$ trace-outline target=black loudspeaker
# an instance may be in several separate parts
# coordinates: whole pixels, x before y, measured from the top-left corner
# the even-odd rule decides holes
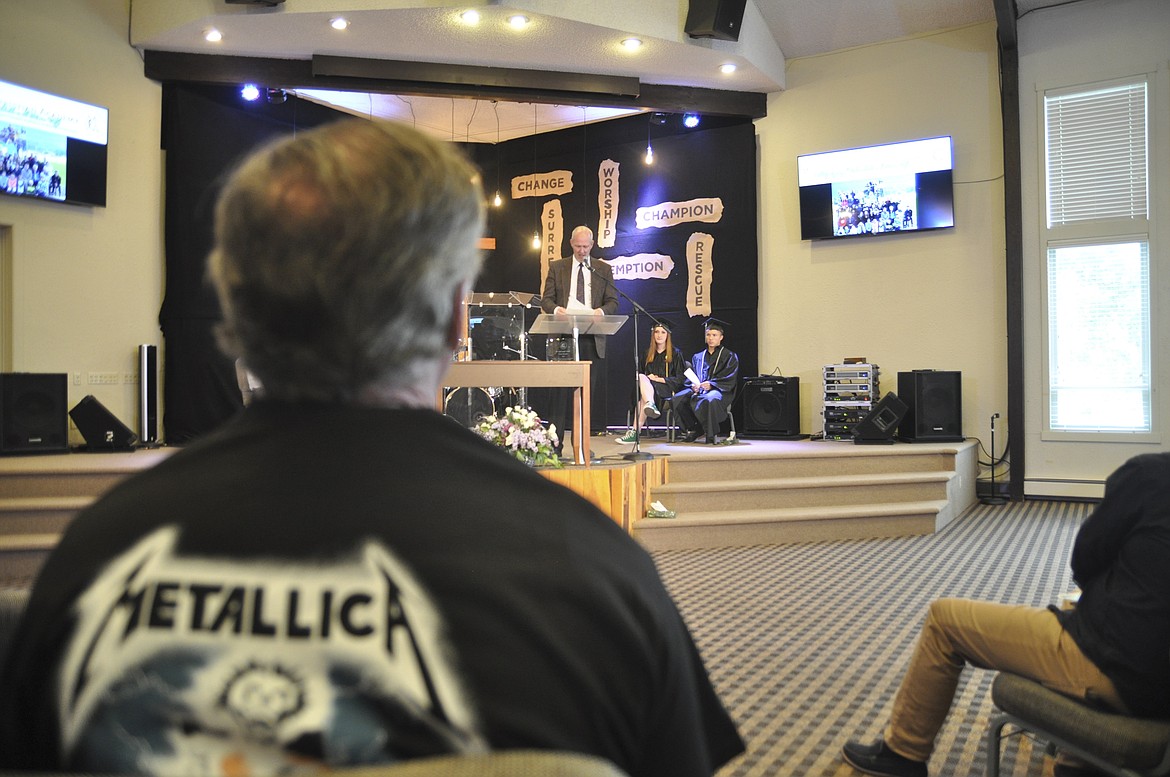
[[[893,392],[884,394],[866,416],[859,420],[853,431],[854,444],[892,444],[898,426],[908,409],[905,403]]]
[[[138,438],[127,426],[120,421],[92,395],[87,395],[68,413],[86,442],[86,451],[112,451],[133,449]]]
[[[0,454],[16,454],[62,452],[68,452],[68,429],[66,412],[67,392],[67,375],[54,373],[0,373]]]
[[[962,430],[961,374],[957,371],[916,370],[898,373],[898,391],[908,404],[908,410],[898,429],[898,439],[908,442],[957,442],[965,440]]]
[[[743,387],[743,437],[800,438],[799,377],[761,376],[745,379]]]
[[[738,41],[746,4],[746,0],[690,0],[684,31],[692,38],[714,38],[731,41]]]
[[[158,379],[157,346],[146,344],[138,345],[139,381],[139,439],[144,446],[155,446],[158,441]]]

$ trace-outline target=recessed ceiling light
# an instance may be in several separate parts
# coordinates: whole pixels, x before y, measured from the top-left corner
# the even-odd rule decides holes
[[[724,74],[731,74],[737,71],[737,65],[734,63],[725,63],[719,66],[720,72]]]
[[[642,45],[642,40],[637,38],[631,37],[621,41],[622,46],[628,50],[633,51],[639,49]]]
[[[336,30],[344,30],[348,28],[349,24],[348,20],[343,17],[336,17],[330,20],[331,27]]]
[[[510,26],[516,29],[524,29],[530,22],[529,17],[521,14],[516,14],[509,17],[508,22]]]
[[[470,25],[475,25],[479,23],[480,19],[480,15],[478,11],[473,8],[462,13],[460,17],[463,22]]]
[[[224,36],[222,34],[218,29],[210,28],[204,31],[204,37],[205,41],[213,43],[220,42]]]

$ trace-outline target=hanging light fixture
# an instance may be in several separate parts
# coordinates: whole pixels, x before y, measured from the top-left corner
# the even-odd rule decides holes
[[[587,141],[587,107],[582,105],[582,174],[581,185],[584,193],[588,176]]]
[[[534,212],[536,224],[536,229],[533,234],[532,243],[533,248],[539,250],[541,246],[539,209],[537,201],[534,197]],[[534,112],[534,129],[533,138],[534,158],[532,170],[532,176],[536,174],[537,159],[536,146],[538,130],[537,108],[537,104],[533,102]]]
[[[651,127],[653,123],[652,117],[648,117],[647,126],[647,144],[644,162],[647,165],[653,165],[654,159],[653,151],[651,141]]]
[[[493,203],[494,207],[501,207],[502,203],[502,198],[500,188],[500,153],[499,149],[500,137],[500,122],[498,112],[498,101],[493,100],[492,103],[497,125],[496,160],[497,185]]]

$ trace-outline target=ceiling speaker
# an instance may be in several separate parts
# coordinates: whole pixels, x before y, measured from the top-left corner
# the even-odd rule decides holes
[[[692,38],[713,38],[731,41],[738,41],[746,4],[746,0],[690,0],[684,31]]]

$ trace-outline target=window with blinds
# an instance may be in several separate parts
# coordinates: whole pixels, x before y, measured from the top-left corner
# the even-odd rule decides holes
[[[1147,168],[1147,88],[1144,82],[1116,85],[1085,92],[1045,95],[1048,226],[1087,220],[1146,217],[1148,202]]]
[[[1047,432],[1146,433],[1153,432],[1149,269],[1147,152],[1148,132],[1147,81],[1135,81],[1052,91],[1044,94],[1047,228],[1044,235],[1046,247],[1047,391]]]

